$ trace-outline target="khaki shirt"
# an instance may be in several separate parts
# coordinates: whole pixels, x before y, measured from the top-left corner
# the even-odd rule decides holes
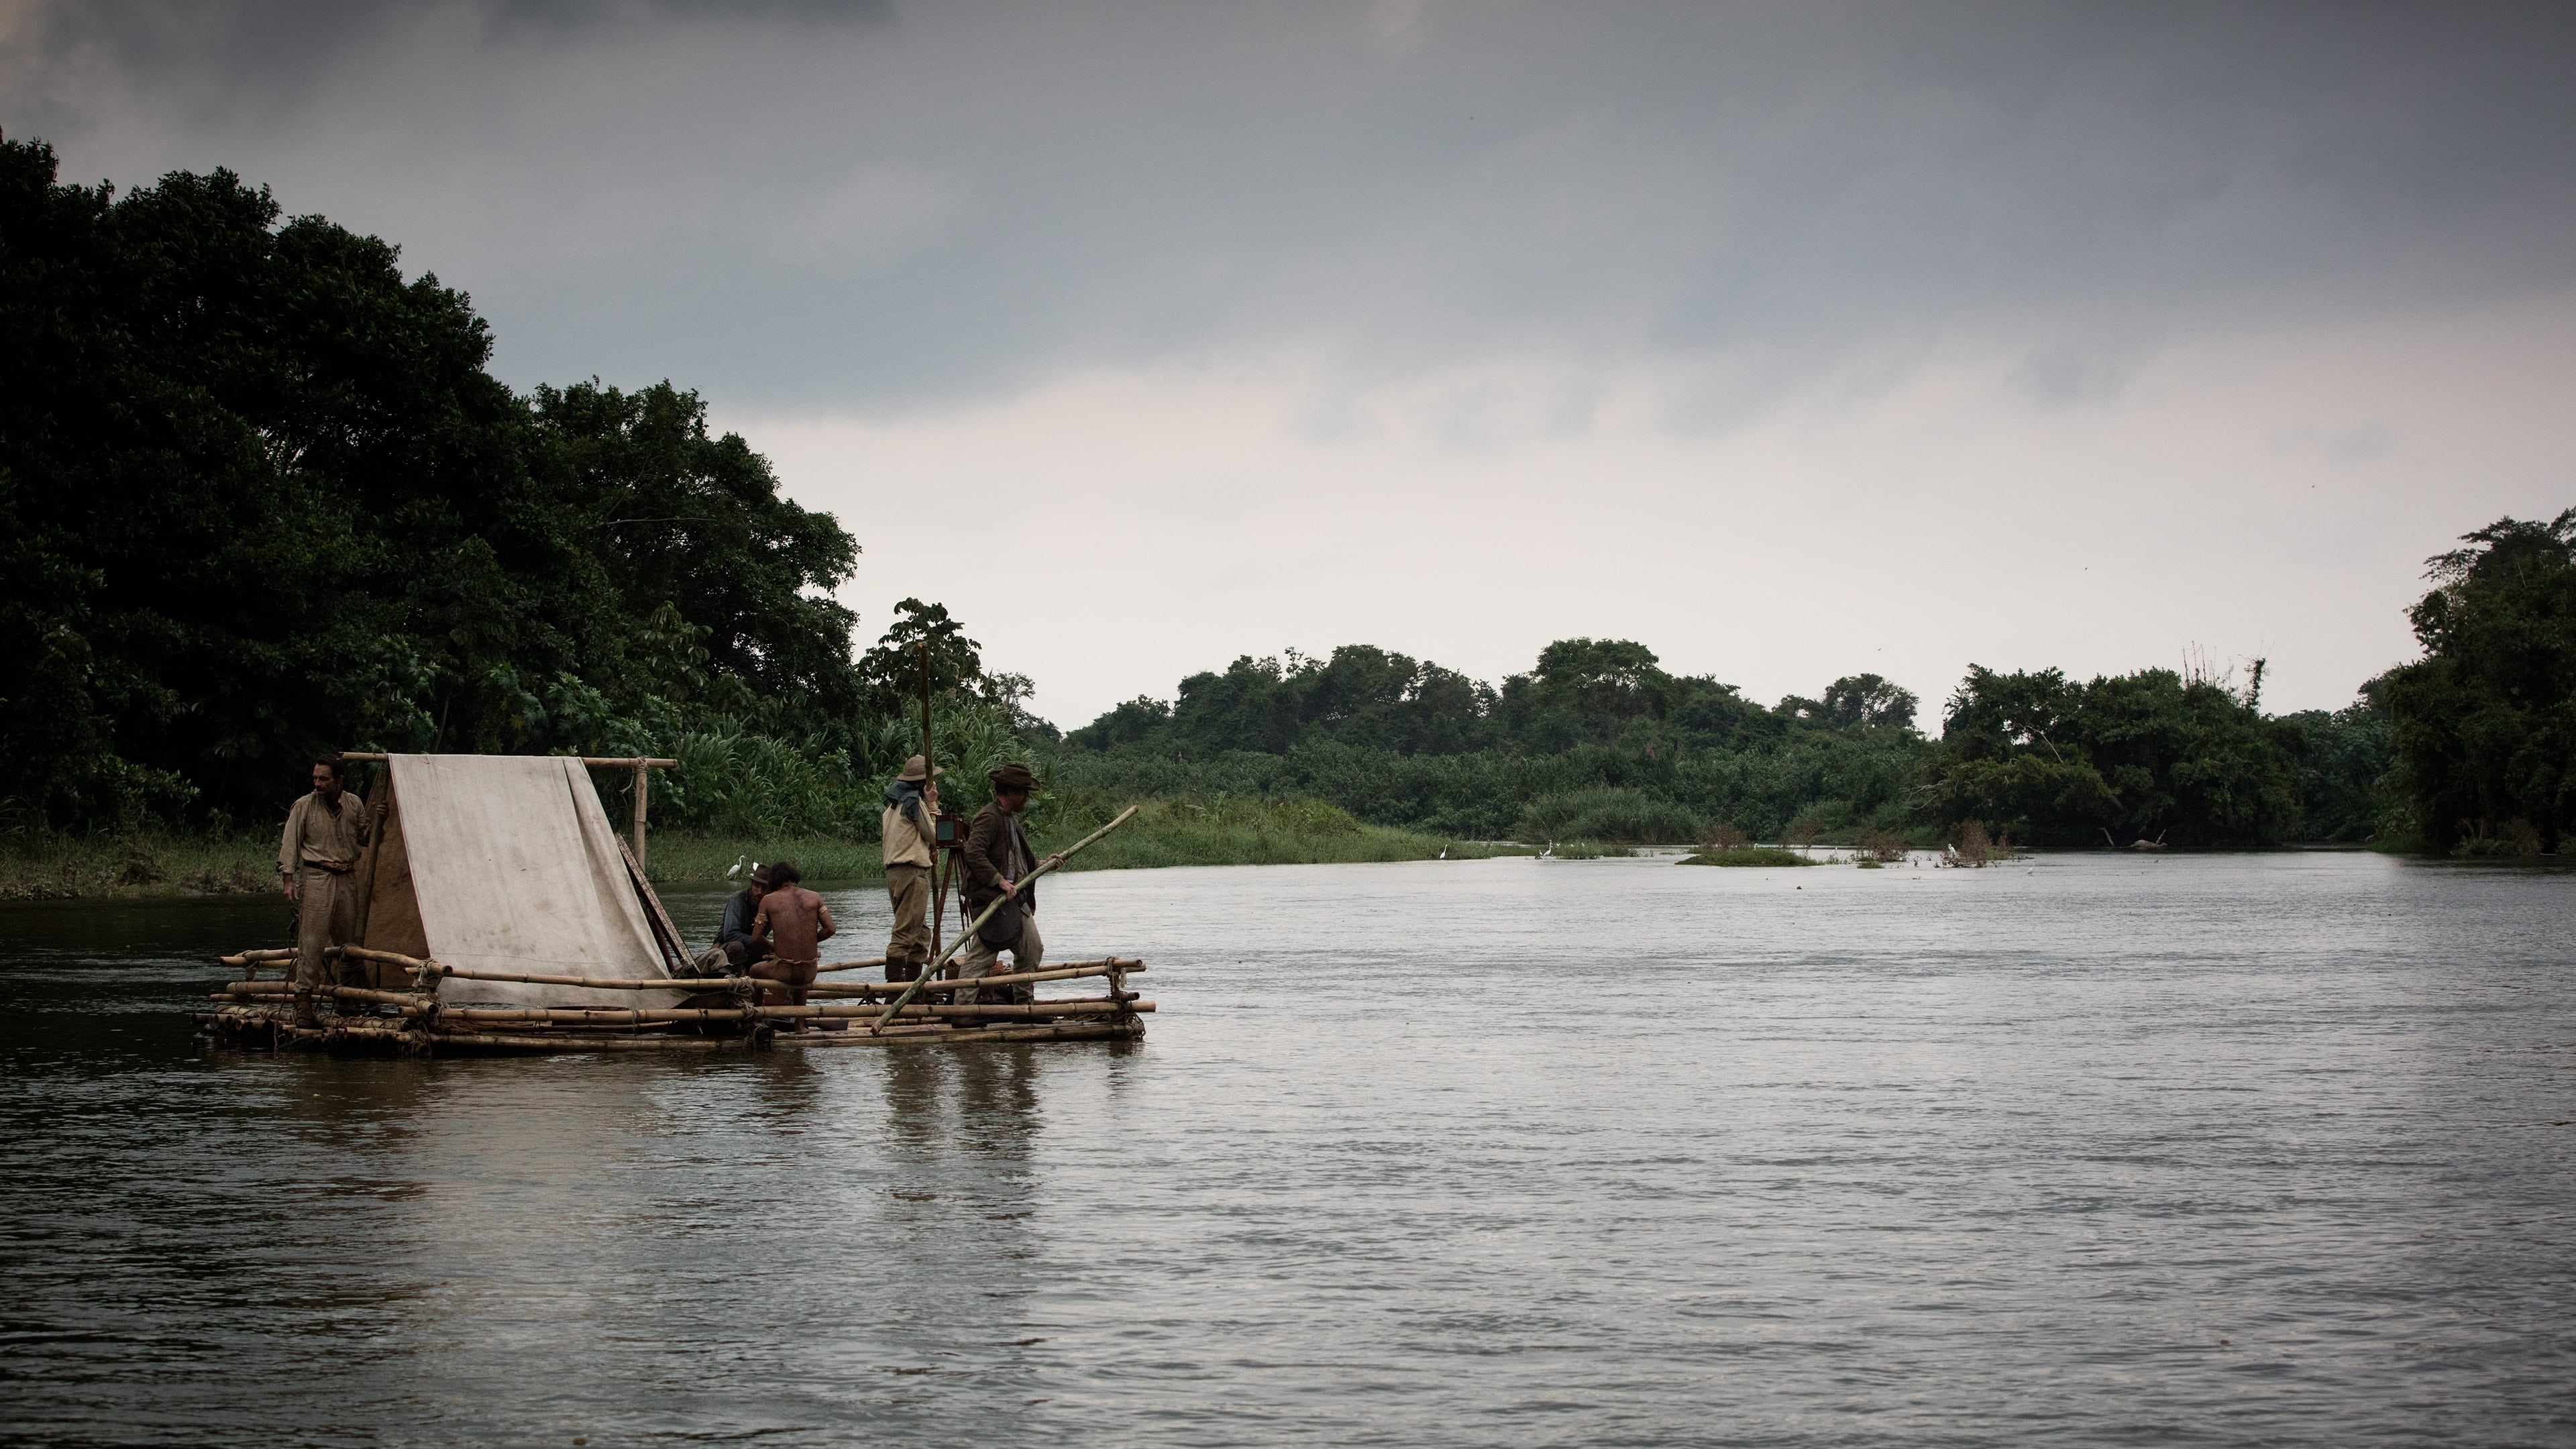
[[[336,812],[316,791],[301,798],[292,807],[281,838],[278,866],[281,875],[294,874],[299,864],[343,868],[355,865],[361,847],[370,839],[372,815],[354,791],[343,791]]]
[[[932,862],[932,848],[927,825],[911,810],[902,810],[889,806],[882,813],[881,834],[883,845],[882,863],[889,866],[901,864],[928,867]],[[927,815],[926,803],[915,806],[920,815]]]

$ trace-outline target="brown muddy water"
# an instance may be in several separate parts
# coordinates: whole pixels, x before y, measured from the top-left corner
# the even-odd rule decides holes
[[[279,908],[245,900],[0,909],[0,1438],[46,1444],[1849,1444],[2576,1443],[2576,874],[2420,865],[2347,854],[2143,859],[2102,853],[1971,870],[1706,870],[1641,859],[1095,872],[1048,883],[1042,920],[1054,955],[1143,954],[1160,1011],[1143,1043],[791,1052],[725,1059],[335,1060],[208,1052],[183,1017],[224,974],[212,954],[281,937]],[[858,956],[882,939],[882,897],[834,895]],[[673,902],[692,936],[712,930],[719,894]]]

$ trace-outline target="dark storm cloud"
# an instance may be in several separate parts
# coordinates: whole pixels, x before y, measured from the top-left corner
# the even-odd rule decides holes
[[[2024,390],[2052,407],[2115,395],[2138,358],[2178,334],[2309,314],[2474,303],[2576,279],[2576,28],[2564,7],[2344,6],[1215,7],[562,4],[33,8],[14,15],[3,127],[57,140],[75,176],[231,164],[284,201],[401,240],[409,262],[471,289],[497,323],[514,378],[678,376],[742,403],[987,395],[1066,368],[1217,359],[1248,349],[1307,349],[1360,376],[1522,353],[1599,367],[1642,356],[1722,357],[1708,406],[1850,354],[1977,338],[2025,352]]]

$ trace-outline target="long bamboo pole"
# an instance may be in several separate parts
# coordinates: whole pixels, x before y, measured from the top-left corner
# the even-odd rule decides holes
[[[364,938],[372,906],[375,883],[388,836],[394,823],[391,818],[392,772],[388,769],[377,774],[378,800],[370,802],[372,819],[370,837],[365,850],[365,874],[356,912],[357,936]]]
[[[619,1037],[600,1035],[554,1037],[474,1033],[434,1032],[426,1040],[437,1045],[485,1047],[537,1052],[652,1050],[716,1052],[746,1049],[746,1042],[729,1037],[649,1036]]]
[[[664,957],[666,970],[675,972],[683,968],[689,959],[684,943],[649,883],[640,860],[621,841],[621,858],[628,871],[631,884],[644,911],[648,930]]]
[[[945,968],[951,955],[973,936],[1006,899],[1016,895],[1018,887],[1026,885],[1057,868],[1071,856],[1110,833],[1136,814],[1139,807],[1130,806],[1111,821],[1066,849],[1048,858],[1015,884],[1013,891],[998,895],[969,925],[957,941],[937,956],[884,1013],[873,1029],[880,1030],[893,1019],[899,1009]],[[978,979],[978,987],[993,984],[988,980]]]
[[[925,638],[918,643],[921,684],[922,755],[924,766],[925,792],[935,787],[936,775],[933,757],[932,712],[929,640]],[[931,829],[931,864],[930,880],[935,898],[943,895],[938,890],[942,852],[938,846],[936,820],[934,815],[928,822]],[[941,948],[944,905],[936,902],[931,907],[931,952],[935,959]]]
[[[628,1025],[718,1023],[753,1021],[851,1019],[873,1014],[873,1008],[865,1004],[854,1006],[810,1005],[801,1007],[693,1008],[446,1007],[439,1013],[441,1022],[493,1023],[515,1022],[575,1025]],[[906,1020],[992,1017],[1002,1019],[1041,1020],[1050,1018],[1114,1015],[1122,1011],[1154,1012],[1155,1002],[1127,1000],[1123,997],[1059,999],[1030,1005],[962,1005],[915,1003],[902,1009]]]
[[[791,1033],[771,1037],[770,1045],[819,1048],[888,1046],[908,1042],[934,1041],[944,1045],[983,1042],[1097,1040],[1129,1039],[1144,1035],[1143,1022],[1135,1018],[1115,1018],[1108,1020],[953,1028],[942,1026],[896,1027],[870,1032],[855,1031]]]
[[[921,985],[922,992],[953,992],[991,986],[1007,986],[1102,976],[1147,970],[1145,962],[1109,958],[1099,961],[1068,963],[1059,967],[966,980],[926,980]],[[887,998],[901,995],[906,983],[822,984],[809,988],[809,994]]]
[[[455,1047],[561,1053],[597,1050],[731,1051],[761,1044],[764,1035],[705,1037],[652,1032],[624,1033],[541,1028],[530,1034],[469,1030],[423,1029],[418,1025],[337,1022],[306,1029],[284,1020],[273,1008],[231,1006],[198,1016],[201,1024],[267,1031],[288,1040],[326,1044],[333,1040],[371,1041],[420,1050]],[[1025,1024],[919,1021],[875,1031],[805,1032],[765,1036],[769,1044],[804,1046],[875,1046],[924,1041],[962,1044],[983,1041],[1048,1041],[1129,1039],[1144,1035],[1143,1022],[1132,1015],[1109,1018],[1033,1021]]]
[[[244,971],[254,977],[259,966],[269,964],[287,965],[292,962],[296,952],[291,948],[261,948],[219,957],[219,964]]]
[[[589,767],[608,768],[644,767],[670,769],[679,767],[679,760],[650,757],[579,757],[582,764]],[[343,751],[338,756],[343,761],[364,762],[371,761],[380,762],[391,758],[384,752],[359,752]]]
[[[316,986],[314,992],[337,1000],[399,1005],[409,1010],[423,1008],[430,999],[422,994],[345,986]],[[293,993],[292,983],[283,981],[273,982],[254,980],[228,983],[213,999],[242,999],[283,998]]]
[[[639,758],[633,765],[633,803],[631,829],[633,855],[638,875],[642,876],[648,863],[646,833],[649,786],[649,765]]]
[[[426,974],[435,979],[552,985],[609,990],[677,990],[687,992],[717,992],[741,989],[779,989],[779,983],[772,979],[734,976],[666,979],[603,978],[475,971],[435,962],[420,963]],[[1080,963],[1028,973],[990,976],[969,981],[921,982],[924,989],[946,990],[999,985],[1012,985],[1106,975],[1114,971],[1136,972],[1147,969],[1144,962],[1108,958],[1096,962]],[[878,983],[825,984],[807,989],[830,995],[877,996],[899,992],[896,986]]]
[[[443,969],[435,962],[398,953],[352,945],[326,948],[326,954],[334,953],[359,959],[393,965],[414,971]],[[226,958],[225,964],[232,964],[230,958]]]

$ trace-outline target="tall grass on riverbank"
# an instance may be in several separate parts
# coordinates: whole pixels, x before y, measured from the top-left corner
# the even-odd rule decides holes
[[[1307,800],[1193,795],[1141,802],[1138,817],[1069,861],[1068,870],[1152,868],[1173,866],[1384,862],[1440,858],[1471,859],[1525,852],[1523,848],[1454,839],[1364,824],[1337,807]],[[876,842],[809,836],[757,840],[732,834],[676,835],[654,840],[650,873],[657,882],[700,884],[717,882],[739,860],[791,859],[808,881],[881,879],[880,852]],[[1066,847],[1110,821],[1128,802],[1103,792],[1075,791],[1051,797],[1042,791],[1027,823],[1034,844],[1041,853]]]
[[[1069,870],[1176,866],[1380,862],[1439,858],[1472,859],[1530,851],[1526,848],[1448,838],[1362,823],[1340,808],[1318,802],[1218,794],[1143,801],[1137,818],[1072,860]],[[274,889],[274,836],[205,837],[141,834],[130,836],[0,837],[0,900],[255,893]],[[868,838],[807,832],[767,836],[744,832],[662,831],[648,837],[649,875],[659,885],[720,885],[737,863],[791,859],[808,882],[882,879],[881,852],[868,820]],[[1041,793],[1028,824],[1040,852],[1063,848],[1104,824],[1129,802],[1103,792]]]
[[[276,889],[275,837],[142,834],[136,835],[0,835],[0,901],[97,897],[168,897],[266,892]]]

